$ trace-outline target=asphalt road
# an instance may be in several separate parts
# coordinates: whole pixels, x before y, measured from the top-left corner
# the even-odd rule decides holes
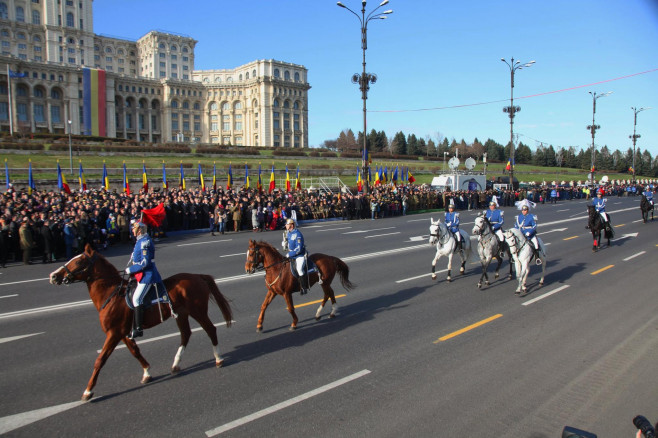
[[[548,245],[546,285],[538,287],[539,267],[533,267],[529,278],[530,294],[520,299],[514,292],[517,283],[502,277],[481,291],[475,287],[481,271],[475,254],[464,276],[454,275],[451,284],[445,281],[446,258],[438,261],[438,281],[429,278],[434,249],[428,245],[430,217],[443,217],[441,212],[375,220],[314,223],[301,227],[310,251],[336,255],[348,263],[356,289],[347,293],[335,282],[339,311],[336,318],[313,319],[322,291],[316,285],[307,296],[293,296],[300,319],[298,331],[288,331],[291,320],[282,297],[277,297],[267,311],[262,334],[255,333],[256,321],[265,292],[264,275],[244,275],[247,239],[258,238],[280,246],[281,233],[193,234],[168,238],[157,244],[156,262],[163,277],[180,271],[213,274],[221,291],[231,300],[235,322],[233,328],[217,327],[225,366],[216,370],[209,340],[202,331],[195,331],[182,361],[183,372],[174,377],[168,374],[179,342],[173,320],[147,331],[138,345],[151,364],[152,384],[140,385],[141,367],[125,348],[116,349],[102,370],[91,403],[79,402],[104,337],[84,284],[54,287],[46,279],[56,265],[13,266],[0,272],[0,431],[12,436],[278,437],[294,435],[320,437],[478,436],[501,437],[559,437],[566,424],[608,437],[635,436],[631,420],[640,413],[657,422],[658,301],[656,297],[658,222],[641,223],[638,198],[610,198],[608,204],[617,235],[611,246],[593,253],[591,236],[585,228],[585,201],[569,201],[538,206],[539,234]],[[118,267],[125,266],[131,247],[113,247],[104,254]],[[462,228],[471,234],[474,212],[462,212]],[[212,308],[211,317],[216,324],[222,321],[218,308]],[[504,209],[509,227],[517,210]]]

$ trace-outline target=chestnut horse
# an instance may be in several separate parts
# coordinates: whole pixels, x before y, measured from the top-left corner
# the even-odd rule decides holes
[[[74,257],[63,266],[50,274],[50,283],[56,285],[86,282],[91,299],[99,314],[101,326],[106,335],[102,350],[95,362],[93,372],[82,398],[83,402],[89,400],[93,395],[92,390],[96,384],[99,372],[119,342],[123,341],[130,352],[140,363],[143,369],[142,384],[148,383],[151,379],[149,372],[150,365],[141,354],[136,342],[128,337],[133,324],[133,310],[128,307],[125,300],[126,282],[114,266],[103,256],[87,244],[83,253]],[[216,366],[220,367],[224,361],[219,354],[216,328],[208,316],[208,302],[210,298],[217,303],[228,328],[232,323],[232,313],[229,303],[219,290],[213,278],[209,275],[180,273],[163,280],[169,296],[181,337],[181,343],[170,371],[174,374],[180,371],[179,365],[182,355],[191,335],[189,320],[190,316],[198,322],[208,335],[212,343]],[[146,309],[144,316],[144,328],[149,328],[157,325],[171,316],[171,310],[169,305],[156,304]]]
[[[291,273],[290,261],[268,242],[250,240],[247,252],[245,271],[249,274],[254,274],[261,265],[266,272],[265,281],[267,288],[267,294],[262,304],[257,326],[257,332],[261,332],[265,313],[267,308],[276,295],[281,295],[285,298],[288,310],[293,318],[290,330],[296,330],[298,318],[295,312],[292,297],[292,293],[300,290],[299,281]],[[309,287],[316,283],[320,284],[324,292],[324,296],[315,316],[316,321],[320,319],[320,312],[329,299],[333,305],[329,318],[335,317],[337,310],[336,300],[331,284],[336,274],[339,275],[341,283],[345,289],[350,290],[356,286],[349,281],[349,267],[337,257],[316,253],[308,256],[309,260],[313,261],[318,268],[319,272],[309,274]]]

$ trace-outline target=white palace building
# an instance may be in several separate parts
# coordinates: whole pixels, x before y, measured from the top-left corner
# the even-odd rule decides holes
[[[197,41],[190,37],[162,31],[151,31],[136,41],[94,34],[92,0],[0,0],[0,130],[4,132],[82,134],[159,143],[178,141],[244,146],[308,147],[308,71],[304,66],[272,60],[258,60],[232,69],[194,70],[194,49]]]

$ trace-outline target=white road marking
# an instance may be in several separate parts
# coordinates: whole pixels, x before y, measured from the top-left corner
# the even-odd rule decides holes
[[[547,298],[547,297],[563,290],[571,286],[569,285],[563,285],[533,299],[523,302],[522,305],[527,306],[542,299]]]
[[[409,241],[413,242],[416,241],[423,241],[429,238],[429,236],[413,236],[409,238]]]
[[[333,389],[371,373],[366,369],[341,379],[280,403],[225,424],[216,428],[205,432],[207,437],[212,437],[220,434],[258,419],[286,408],[315,396]]]
[[[395,227],[384,227],[386,228],[382,228],[367,230],[362,230],[349,232],[343,233],[341,234],[351,234],[366,233],[370,232],[377,231],[392,229],[397,228]]]
[[[380,237],[387,236],[391,235],[400,234],[400,232],[391,232],[393,233],[388,233],[376,235],[366,236],[363,238],[369,238]]]
[[[644,222],[643,221],[643,219],[639,219],[641,220],[632,221],[632,223]]]
[[[642,251],[633,255],[623,259],[623,261],[627,261],[644,254],[646,253],[646,251]]]
[[[541,233],[542,235],[547,234],[553,232],[562,232],[568,229],[569,228],[556,228],[558,229],[554,229],[547,231],[542,231]]]
[[[49,312],[55,310],[66,309],[85,305],[92,304],[92,300],[85,300],[83,301],[73,302],[56,305],[24,310],[0,314],[0,319],[4,319],[19,316],[29,315],[39,313],[45,312]]]
[[[244,256],[248,253],[236,253],[234,254],[230,254],[218,256],[221,258],[227,257],[240,256]]]
[[[633,233],[629,233],[625,234],[618,238],[610,240],[612,241],[610,242],[615,242],[621,240],[632,237],[637,237],[639,233],[637,232]]]
[[[338,230],[349,229],[354,228],[350,226],[347,227],[343,227],[335,228],[328,229],[316,230],[316,232],[323,232],[334,231]]]
[[[426,274],[399,280],[396,281],[397,284],[409,281],[412,281],[421,278],[427,277],[433,275],[430,273]],[[447,272],[447,268],[442,270],[434,272],[437,274],[445,272]]]
[[[19,284],[25,283],[38,281],[49,280],[49,278],[40,278],[38,279],[26,280],[13,282],[5,283],[0,283],[0,286],[4,286],[8,285]]]
[[[152,338],[140,340],[138,345],[141,345],[152,342],[180,335],[179,332],[169,334],[160,336]],[[114,349],[117,350],[127,348],[124,344],[120,344]],[[202,327],[198,327],[190,330],[194,332],[202,330]],[[225,321],[220,323],[214,324],[216,328],[221,325],[226,325]],[[102,353],[100,349],[95,352]],[[231,321],[234,322],[236,321]]]
[[[560,210],[555,211],[557,212],[561,212],[568,211],[571,209],[564,209]]]
[[[17,340],[25,338],[42,334],[46,333],[45,332],[41,332],[39,333],[35,333],[10,337],[6,338],[0,338],[0,344]]]
[[[11,294],[13,295],[0,296],[0,299],[5,298],[15,297],[19,295],[17,294]]]
[[[191,243],[181,244],[175,245],[178,247],[191,246],[195,245],[208,244],[215,243],[228,242],[233,240],[231,239],[225,239],[221,240],[217,240],[201,242]]]
[[[4,434],[12,431],[40,420],[86,403],[82,401],[73,402],[49,407],[12,415],[0,418],[0,434]]]

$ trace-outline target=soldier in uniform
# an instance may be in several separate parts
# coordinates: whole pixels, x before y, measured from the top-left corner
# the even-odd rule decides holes
[[[516,221],[515,228],[520,229],[523,234],[531,244],[536,260],[536,264],[540,265],[542,263],[538,253],[539,248],[536,233],[536,217],[529,213],[529,209],[528,205],[523,205],[521,212],[518,216]]]
[[[489,210],[486,211],[485,215],[488,220],[492,226],[494,232],[498,239],[500,245],[504,240],[502,226],[504,222],[503,212],[499,209],[497,204],[493,199],[489,204]]]
[[[593,200],[593,205],[598,213],[599,213],[606,229],[609,229],[610,226],[608,217],[605,211],[606,204],[607,202],[607,198],[604,198],[603,195],[604,194],[603,189],[599,189],[596,194],[597,197]]]
[[[459,217],[459,213],[455,212],[455,205],[451,202],[448,207],[448,212],[445,213],[445,222],[448,228],[453,234],[457,242],[457,249],[461,249],[462,246],[461,237],[459,230],[459,225],[460,221]]]
[[[306,254],[306,250],[302,233],[295,227],[295,222],[291,219],[287,219],[285,224],[286,232],[286,238],[283,242],[287,244],[287,256],[291,261],[291,263],[297,273],[301,288],[300,292],[302,296],[307,293],[309,288],[308,279],[304,269]]]

